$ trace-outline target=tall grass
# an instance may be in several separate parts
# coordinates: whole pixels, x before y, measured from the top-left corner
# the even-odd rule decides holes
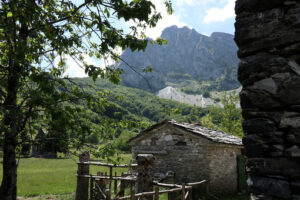
[[[18,171],[18,196],[35,196],[47,194],[66,194],[74,192],[76,189],[76,178],[77,166],[78,158],[73,157],[66,159],[51,159],[29,158],[21,158],[19,162]],[[90,166],[90,172],[95,175],[97,171],[105,172],[110,170],[107,168],[95,166]],[[121,157],[125,159],[121,163],[129,163],[131,156],[130,154],[125,154]],[[2,179],[2,163],[0,166],[0,182]],[[126,169],[118,169],[117,172],[119,175],[122,171],[126,171]]]

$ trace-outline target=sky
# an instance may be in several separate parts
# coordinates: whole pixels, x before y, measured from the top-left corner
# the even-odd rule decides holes
[[[152,0],[156,7],[156,10],[162,14],[162,18],[155,28],[147,29],[145,32],[148,37],[155,39],[160,36],[162,31],[166,28],[173,25],[177,25],[179,27],[187,26],[192,29],[194,29],[198,32],[204,35],[210,36],[214,32],[223,32],[227,33],[234,34],[234,30],[235,14],[234,12],[235,0],[172,0],[172,3],[174,11],[173,15],[168,15],[164,4],[162,0]],[[79,68],[76,64],[72,59],[66,59],[69,66],[65,74],[71,77],[84,77],[86,76],[83,69]],[[86,55],[85,57],[87,63],[96,65],[97,66],[103,66],[103,61],[98,61],[93,58],[91,58]],[[133,22],[119,24],[125,28],[133,25]]]
[[[178,27],[187,26],[194,29],[198,32],[202,34],[209,35],[214,32],[224,32],[234,34],[234,28],[235,14],[234,12],[235,0],[172,0],[174,12],[171,16],[167,14],[164,7],[163,0],[151,0],[156,6],[158,11],[162,13],[163,18],[158,24],[156,28],[150,29],[146,31],[147,36],[153,38],[159,37],[163,29],[172,25],[177,25]]]

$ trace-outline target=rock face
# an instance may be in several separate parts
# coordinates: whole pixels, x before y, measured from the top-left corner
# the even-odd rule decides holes
[[[146,52],[132,52],[128,49],[122,54],[121,58],[134,67],[135,70],[138,71],[145,76],[149,83],[142,77],[138,75],[122,62],[116,64],[115,67],[125,69],[122,78],[123,83],[127,86],[134,87],[154,92],[166,87],[168,81],[175,84],[187,80],[208,80],[218,78],[225,74],[226,74],[231,82],[228,81],[229,88],[225,88],[226,90],[233,89],[239,85],[236,79],[236,73],[238,61],[236,54],[237,48],[232,35],[224,33],[214,33],[209,37],[202,35],[194,30],[187,27],[179,28],[175,26],[171,26],[163,31],[161,37],[168,40],[168,44],[162,46],[149,44],[145,51]],[[153,72],[145,74],[140,70],[150,65],[153,69]]]
[[[170,86],[167,87],[157,92],[159,93],[155,94],[159,97],[169,99],[180,102],[188,104],[193,106],[206,107],[215,105],[220,106],[221,106],[221,103],[217,103],[212,99],[203,97],[203,95],[192,95],[186,94],[182,92],[177,89]]]
[[[242,139],[245,146],[245,153],[248,158],[249,184],[253,199],[300,199],[300,142],[300,58],[300,1],[282,0],[237,0],[235,10],[237,14],[235,28],[236,26],[235,41],[239,48],[238,53],[240,60],[238,72],[238,78],[243,86],[240,96],[244,119],[243,126],[246,136]]]

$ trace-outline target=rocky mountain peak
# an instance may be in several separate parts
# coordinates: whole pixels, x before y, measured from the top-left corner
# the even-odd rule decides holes
[[[175,82],[178,84],[187,80],[206,80],[217,79],[223,76],[229,76],[230,79],[236,79],[235,71],[238,65],[238,59],[236,55],[237,48],[233,39],[233,35],[218,32],[214,33],[209,37],[199,33],[194,29],[187,27],[178,28],[177,26],[171,26],[162,31],[161,37],[168,40],[168,44],[163,46],[155,45],[148,45],[145,52],[132,52],[128,49],[123,53],[121,57],[137,69],[141,69],[149,65],[153,68],[154,72],[146,74],[142,77],[141,77],[131,70],[123,63],[117,63],[115,67],[119,67],[125,70],[122,77],[123,83],[127,86],[134,87],[150,91],[155,92]],[[236,83],[229,87],[236,87]],[[148,87],[150,83],[151,88]]]

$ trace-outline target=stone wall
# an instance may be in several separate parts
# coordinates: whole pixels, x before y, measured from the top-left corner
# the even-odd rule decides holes
[[[241,153],[241,147],[237,146],[225,145],[214,143],[204,137],[198,136],[170,125],[164,125],[158,129],[153,130],[147,134],[139,138],[132,146],[133,159],[140,153],[151,153],[155,156],[154,166],[156,174],[165,174],[169,171],[175,172],[175,182],[178,183],[199,181],[205,179],[210,180],[210,186],[211,192],[217,193],[222,192],[232,193],[236,192],[237,184],[236,155]]]
[[[209,162],[209,171],[210,171],[208,179],[213,190],[223,194],[233,194],[237,192],[238,185],[237,162],[237,155],[241,155],[241,148],[234,146],[225,146],[217,147],[219,146],[209,147],[209,154],[207,155],[207,159]]]
[[[243,86],[240,96],[244,119],[243,126],[246,136],[242,139],[245,147],[245,153],[248,158],[248,168],[250,175],[249,184],[253,199],[300,199],[300,86],[300,1],[284,0],[237,0],[235,9],[237,14],[235,28],[236,26],[235,40],[239,48],[238,55],[241,60],[239,66],[238,73],[238,77]]]

